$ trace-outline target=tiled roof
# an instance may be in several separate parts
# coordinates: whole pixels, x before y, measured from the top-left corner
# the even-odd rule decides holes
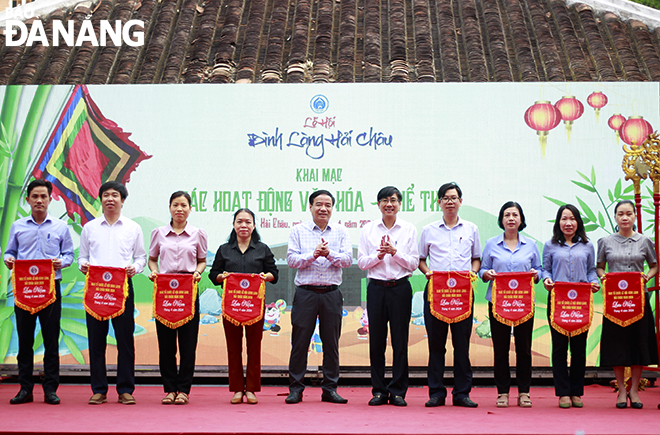
[[[5,46],[5,36],[0,36],[0,84],[207,83],[248,82],[434,82],[633,81],[660,80],[660,33],[633,19],[624,21],[617,15],[579,3],[569,5],[565,0],[140,0],[102,0],[92,6],[89,2],[54,11],[44,18],[47,36],[53,20],[73,20],[78,28],[82,20],[91,17],[98,32],[99,20],[144,20],[146,28],[144,47],[95,47],[88,43],[80,47],[57,46]]]

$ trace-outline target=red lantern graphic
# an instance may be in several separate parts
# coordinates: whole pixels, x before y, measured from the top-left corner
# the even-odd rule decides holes
[[[618,114],[614,114],[609,118],[608,122],[608,126],[616,132],[616,136],[617,144],[619,144],[619,130],[620,128],[626,120],[626,118],[622,116],[623,115],[616,113]]]
[[[547,138],[549,130],[553,129],[558,125],[561,120],[561,113],[548,101],[538,101],[526,110],[524,117],[526,124],[531,128],[536,131],[539,136],[539,140],[541,147],[542,156],[545,157],[545,150],[547,142]]]
[[[652,133],[653,129],[650,123],[644,120],[642,116],[632,116],[622,124],[619,130],[620,138],[626,143],[633,146],[640,145],[647,139],[648,135]]]
[[[584,113],[584,107],[582,103],[573,96],[565,96],[554,105],[559,111],[564,122],[568,140],[570,143],[570,136],[571,134],[573,121],[577,120]]]
[[[600,109],[603,108],[607,104],[608,100],[607,96],[602,93],[603,92],[595,91],[587,97],[587,102],[591,107],[595,109],[596,121],[598,124]]]

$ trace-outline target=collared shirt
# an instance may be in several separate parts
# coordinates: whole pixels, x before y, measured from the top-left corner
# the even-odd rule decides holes
[[[585,243],[579,242],[575,243],[571,246],[557,244],[550,240],[545,243],[543,251],[543,279],[548,278],[555,282],[585,282],[598,283],[598,277],[595,264],[595,252],[593,244],[589,241]]]
[[[294,226],[289,237],[287,255],[287,262],[290,268],[298,269],[294,282],[296,286],[307,285],[340,285],[342,281],[342,268],[350,267],[353,261],[351,241],[348,232],[343,225],[328,223],[323,232],[313,221],[302,223]],[[321,238],[328,242],[329,252],[327,258],[322,256],[315,259],[313,255],[317,245],[321,242]]]
[[[103,215],[85,224],[83,228],[80,241],[79,266],[87,262],[91,265],[114,267],[123,267],[134,266],[136,274],[141,273],[146,265],[146,254],[143,244],[143,235],[140,225],[123,215],[111,226]]]
[[[409,277],[419,265],[419,259],[416,228],[412,224],[397,218],[393,226],[389,230],[381,219],[367,223],[362,230],[358,250],[358,266],[363,270],[368,270],[367,278],[382,280],[395,280],[405,277]],[[394,256],[387,254],[382,259],[378,259],[378,251],[383,236],[388,236],[397,250]]]
[[[504,234],[501,234],[488,240],[483,251],[482,262],[479,274],[483,279],[483,274],[487,271],[492,269],[496,272],[529,272],[532,268],[538,271],[540,277],[542,273],[542,267],[541,260],[538,249],[535,242],[526,238],[521,234],[518,235],[518,243],[515,249],[511,251],[504,242]],[[492,301],[492,289],[493,281],[490,280],[485,300]]]
[[[74,249],[72,240],[67,224],[47,214],[42,224],[37,224],[31,214],[14,222],[11,227],[7,247],[5,252],[4,259],[12,257],[18,260],[35,259],[55,259],[60,258],[62,262],[61,268],[65,268],[71,265],[74,259]],[[55,279],[62,279],[61,269],[55,272]]]
[[[162,227],[156,228],[152,231],[149,252],[150,258],[159,258],[159,273],[175,273],[186,272],[191,273],[195,271],[199,260],[205,260],[207,255],[208,238],[205,230],[199,229],[188,223],[179,235],[175,232],[170,224]]]
[[[237,241],[235,241],[221,245],[217,251],[209,276],[213,284],[217,284],[217,276],[225,272],[248,273],[272,273],[275,279],[270,283],[275,284],[278,279],[278,269],[275,264],[274,256],[268,246],[264,243],[251,240],[249,245],[245,252],[241,252]]]
[[[650,238],[639,233],[635,233],[630,237],[621,236],[620,234],[614,233],[598,240],[597,263],[606,262],[609,272],[644,272],[645,262],[651,265],[657,263],[657,258],[655,252],[654,245]]]
[[[451,228],[447,227],[443,219],[430,224],[423,228],[420,238],[419,251],[420,259],[428,259],[430,271],[471,271],[472,259],[480,259],[481,249],[477,226],[471,222],[463,220],[459,217],[456,225]]]

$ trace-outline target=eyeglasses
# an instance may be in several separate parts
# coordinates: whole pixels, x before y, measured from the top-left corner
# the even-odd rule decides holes
[[[457,196],[447,197],[446,196],[441,198],[441,201],[446,203],[450,202],[454,203],[459,201],[461,199]]]
[[[396,204],[400,202],[398,198],[384,198],[379,201],[379,202],[383,204]]]

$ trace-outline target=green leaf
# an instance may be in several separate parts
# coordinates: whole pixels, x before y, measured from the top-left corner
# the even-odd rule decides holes
[[[62,296],[66,296],[70,294],[69,293],[74,286],[76,282],[74,281],[73,281],[70,283],[62,290],[61,291]]]
[[[585,225],[585,230],[586,232],[590,232],[594,231],[599,228],[600,228],[599,225],[595,224],[589,224]]]
[[[582,211],[588,219],[592,222],[597,222],[597,219],[595,214],[594,213],[586,203],[578,197],[576,195],[576,198],[581,207]]]
[[[78,309],[72,308],[62,308],[61,318],[67,318],[85,320],[86,318],[86,313],[85,311],[82,307]]]
[[[74,320],[69,319],[65,318],[61,318],[61,329],[65,331],[79,335],[83,337],[88,337],[87,333],[87,329],[85,325]]]
[[[611,190],[608,189],[608,196],[611,203],[615,202],[614,196]]]
[[[623,195],[619,198],[622,200],[634,200],[634,195]]]
[[[63,340],[69,350],[79,364],[85,364],[83,356],[80,350],[72,338],[66,334],[63,335]]]
[[[616,184],[615,186],[614,195],[617,199],[618,198],[621,196],[621,192],[622,184],[621,179],[618,179]],[[614,200],[613,201],[614,203]]]
[[[0,309],[0,323],[11,316],[14,312],[14,306],[5,306],[1,308]]]
[[[598,222],[601,227],[605,227],[606,225],[606,223],[604,217],[600,211],[598,213]]]
[[[591,179],[579,171],[576,171],[584,180],[590,183],[591,183]]]
[[[532,340],[538,339],[537,338],[547,334],[550,333],[550,326],[546,324],[538,328],[533,331]]]
[[[43,337],[41,329],[35,338],[33,346],[33,351],[36,351],[43,343]]]
[[[109,335],[107,337],[107,344],[116,346],[117,344],[116,339]]]
[[[591,186],[577,181],[571,180],[571,182],[580,187],[592,193],[596,193],[596,189],[595,188]]]
[[[0,325],[0,362],[4,362],[4,360],[8,352],[12,334],[13,330],[13,325],[10,318],[6,318]]]
[[[544,196],[544,198],[555,204],[559,206],[562,206],[566,204],[565,202],[555,199],[551,198],[547,196]]]
[[[62,297],[62,301],[63,303],[76,304],[81,304],[82,302],[82,298],[71,295],[72,296],[68,296]]]
[[[644,230],[645,232],[653,228],[654,226],[654,225],[652,222],[651,224],[647,226]]]
[[[596,179],[595,170],[594,166],[592,166],[591,171],[591,179],[590,181],[593,186],[597,185],[596,184]]]
[[[634,191],[634,184],[630,184],[624,189],[623,193],[628,193]]]
[[[587,344],[587,350],[586,354],[587,356],[591,354],[596,347],[599,346],[600,342],[602,326],[602,324],[600,324],[592,331],[589,337]]]

